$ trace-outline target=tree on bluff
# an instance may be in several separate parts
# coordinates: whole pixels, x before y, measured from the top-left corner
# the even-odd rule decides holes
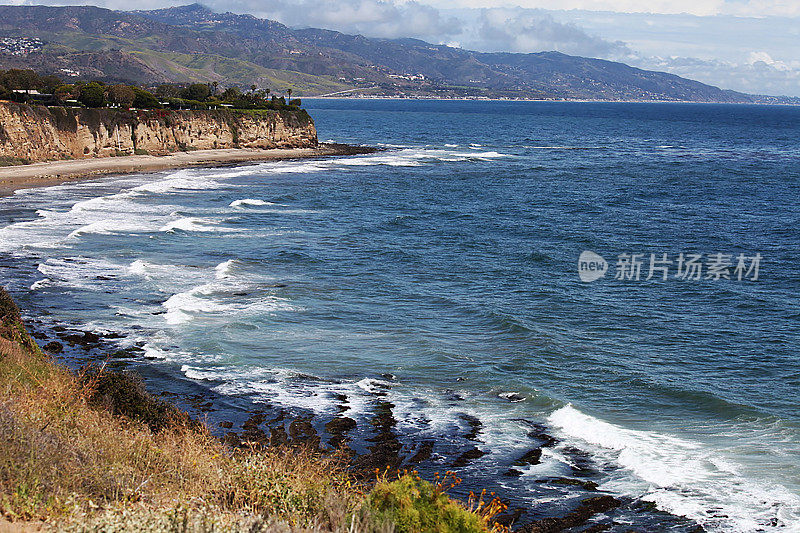
[[[78,97],[79,102],[87,107],[102,107],[105,103],[105,87],[96,82],[92,82],[80,87]]]
[[[109,87],[108,92],[108,99],[113,103],[126,108],[131,107],[136,99],[136,93],[133,87],[126,85],[119,84]]]
[[[180,95],[184,100],[205,101],[211,94],[211,90],[207,84],[198,83],[190,85],[181,91]]]

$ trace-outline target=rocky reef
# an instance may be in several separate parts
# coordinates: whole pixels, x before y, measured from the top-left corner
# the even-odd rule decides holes
[[[135,154],[160,155],[177,151],[231,148],[308,148],[317,146],[317,135],[313,121],[306,111],[300,109],[266,110],[134,110],[55,107],[35,106],[10,102],[0,102],[0,158],[21,162],[90,158]]]

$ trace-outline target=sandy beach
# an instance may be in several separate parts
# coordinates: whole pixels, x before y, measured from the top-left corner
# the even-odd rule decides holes
[[[373,152],[371,148],[334,144],[321,144],[316,148],[269,149],[232,149],[200,150],[175,153],[163,156],[139,155],[41,162],[37,163],[4,167],[0,168],[0,195],[8,195],[19,189],[56,185],[70,181],[85,179],[102,175],[160,171],[168,169],[225,165],[249,162],[359,154]]]

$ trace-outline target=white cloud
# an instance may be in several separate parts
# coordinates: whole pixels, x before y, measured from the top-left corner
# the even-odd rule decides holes
[[[545,9],[602,11],[624,13],[685,14],[692,14],[700,16],[723,15],[750,16],[758,17],[767,16],[800,16],[800,3],[796,0],[560,0],[557,4],[551,0],[428,0],[430,4],[443,9],[454,8],[479,8],[515,6],[530,9]]]
[[[567,54],[608,58],[626,56],[630,52],[623,42],[612,42],[589,34],[575,24],[556,22],[550,14],[539,11],[516,8],[481,9],[476,34],[479,40],[471,43],[477,49],[488,51],[534,52],[556,50]]]
[[[741,63],[717,60],[706,60],[676,56],[667,58],[655,57],[643,57],[629,62],[642,68],[668,72],[706,83],[747,93],[777,95],[800,96],[800,61],[790,65],[785,63],[772,61],[772,65],[763,59],[772,59],[762,52],[753,52],[747,60]]]
[[[249,13],[259,17],[273,19],[294,27],[318,27],[367,36],[389,38],[412,37],[440,42],[450,36],[462,32],[460,23],[456,18],[444,16],[438,9],[415,1],[403,2],[395,2],[391,0],[337,0],[321,2],[316,0],[277,0],[266,3],[259,0],[238,0],[233,3],[220,0],[211,0],[206,2],[208,6],[222,11],[231,10],[241,13]]]
[[[758,63],[762,63],[779,71],[787,72],[794,69],[782,61],[775,60],[766,52],[760,51],[762,52],[751,52],[748,56],[747,64],[752,66]]]

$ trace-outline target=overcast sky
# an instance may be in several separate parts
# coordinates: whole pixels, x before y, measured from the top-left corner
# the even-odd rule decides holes
[[[437,43],[484,51],[533,52],[555,50],[570,54],[616,60],[644,68],[667,71],[725,88],[754,93],[800,96],[800,0],[365,0],[200,0],[216,11],[232,11],[277,20],[293,27],[319,27],[376,37],[414,37]],[[185,4],[193,0],[140,0],[134,7],[128,0],[18,0],[7,3],[92,4],[117,9],[147,9]]]

